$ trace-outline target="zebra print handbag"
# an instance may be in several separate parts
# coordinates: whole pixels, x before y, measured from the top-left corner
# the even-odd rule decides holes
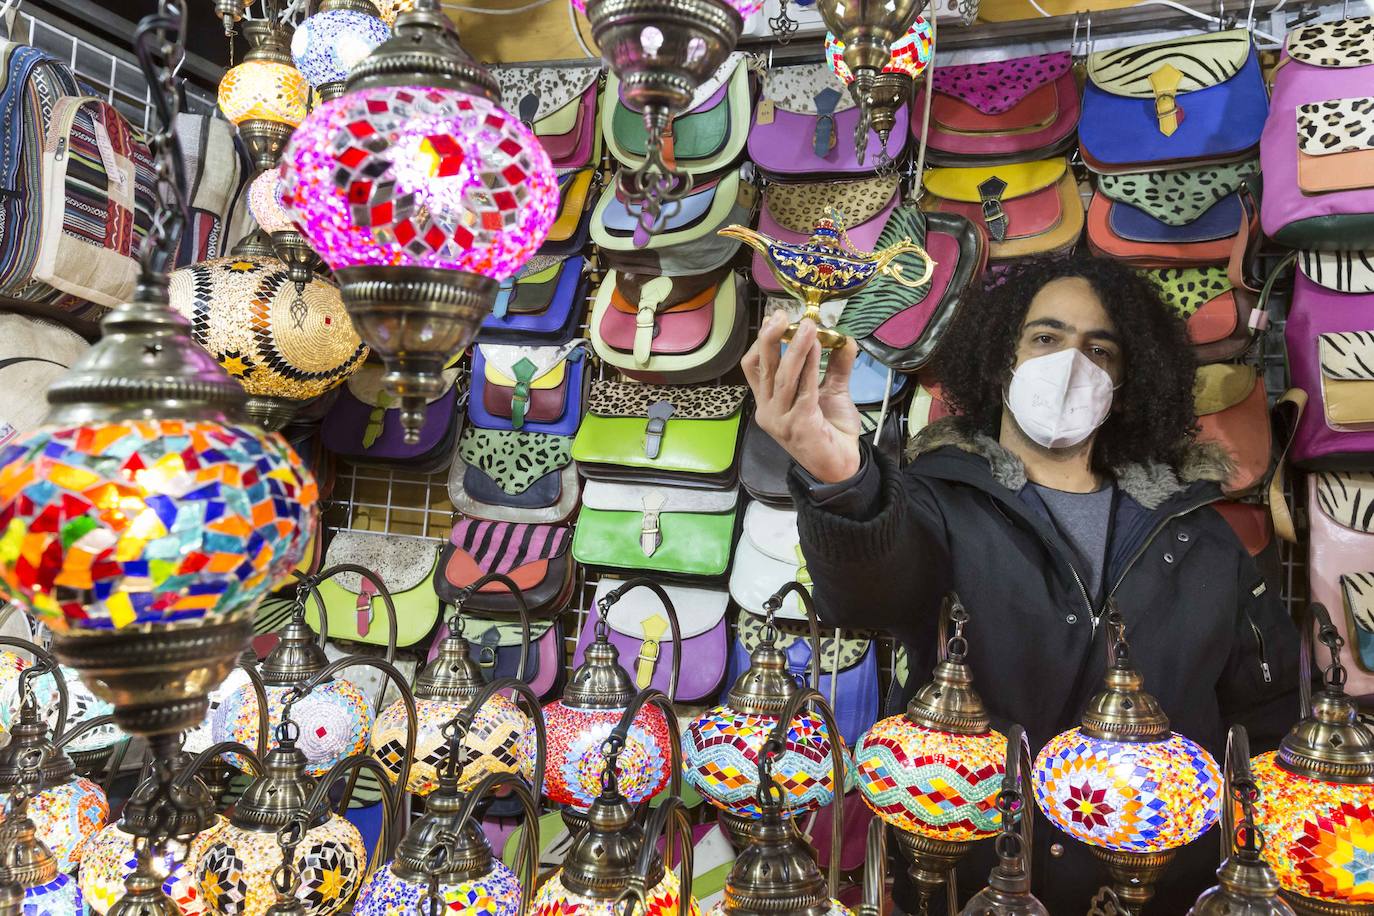
[[[1327,607],[1335,624],[1345,638],[1344,660],[1348,673],[1347,691],[1353,696],[1374,695],[1374,510],[1374,473],[1366,472],[1325,472],[1308,475],[1309,550],[1309,583],[1311,600]]]

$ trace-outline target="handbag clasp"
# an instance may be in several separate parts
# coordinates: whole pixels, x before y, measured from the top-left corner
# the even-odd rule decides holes
[[[1006,236],[1009,220],[1001,202],[1001,198],[1008,188],[1007,182],[994,175],[984,180],[978,186],[984,222],[990,236],[996,241],[1001,242]]]
[[[646,431],[644,450],[645,458],[656,459],[660,454],[662,438],[668,422],[675,410],[673,404],[666,400],[661,400],[651,405],[647,411],[648,419]]]
[[[640,538],[641,549],[645,556],[653,556],[662,542],[662,537],[660,523],[660,513],[667,499],[660,491],[645,495],[642,501],[643,513]]]
[[[655,668],[661,653],[661,638],[668,628],[668,622],[664,617],[656,615],[641,620],[641,629],[644,636],[637,658],[636,673],[636,686],[641,690],[650,686]]]
[[[1182,113],[1177,103],[1177,90],[1183,74],[1171,64],[1166,63],[1150,74],[1149,80],[1155,96],[1155,109],[1160,133],[1166,136],[1170,136],[1177,131]]]

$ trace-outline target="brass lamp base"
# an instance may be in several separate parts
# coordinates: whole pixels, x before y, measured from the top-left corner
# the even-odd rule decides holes
[[[247,147],[255,168],[259,171],[275,168],[287,142],[294,131],[294,127],[285,123],[263,119],[249,119],[237,125],[238,132]]]
[[[908,872],[916,886],[920,905],[917,911],[928,910],[932,898],[947,887],[947,876],[976,845],[973,841],[956,841],[942,840],[902,831],[895,831],[896,842],[910,865]]]
[[[246,400],[244,409],[249,418],[267,432],[279,431],[286,426],[305,402],[297,399],[262,395],[249,395]]]
[[[567,829],[570,836],[575,837],[583,831],[588,826],[588,812],[579,812],[569,807],[563,807],[560,811],[560,815]]]
[[[823,350],[832,350],[844,347],[848,340],[848,336],[822,324],[821,314],[818,305],[809,305],[805,307],[801,320],[810,319],[815,325],[817,329],[817,338]],[[791,341],[799,329],[800,321],[789,324],[784,333],[782,339],[787,342]]]
[[[1306,897],[1287,891],[1280,891],[1280,895],[1292,908],[1296,916],[1374,916],[1374,904],[1336,903],[1322,901]]]
[[[288,278],[297,288],[298,293],[303,293],[304,288],[313,278],[315,269],[321,264],[321,260],[299,232],[292,230],[283,230],[272,233],[270,237],[274,255],[287,266]]]
[[[1154,896],[1155,886],[1176,855],[1177,849],[1148,853],[1121,852],[1093,846],[1092,852],[1106,867],[1111,878],[1111,886],[1119,903],[1131,914],[1139,914],[1147,902]]]

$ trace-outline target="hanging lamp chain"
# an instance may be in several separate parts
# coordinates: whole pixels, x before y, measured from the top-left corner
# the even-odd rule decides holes
[[[135,32],[134,46],[157,118],[157,129],[149,138],[148,144],[153,157],[156,181],[155,204],[151,225],[140,254],[142,283],[165,283],[179,244],[181,231],[188,220],[185,172],[175,125],[181,109],[181,97],[176,74],[186,55],[185,39],[187,16],[186,0],[160,0],[158,11],[142,19]]]

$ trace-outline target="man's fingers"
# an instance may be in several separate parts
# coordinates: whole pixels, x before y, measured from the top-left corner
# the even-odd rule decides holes
[[[808,410],[819,404],[821,346],[813,336],[811,345],[807,348],[805,361],[803,366],[799,391],[793,406],[792,410]]]
[[[803,380],[803,374],[808,356],[816,341],[816,326],[809,320],[803,320],[788,347],[786,352],[782,355],[774,381],[774,396],[778,410],[785,412],[791,409]]]
[[[823,389],[829,393],[847,393],[854,363],[857,357],[858,347],[855,341],[851,338],[846,341],[845,347],[832,351],[827,366],[826,375],[823,384]]]
[[[764,322],[755,345],[758,351],[759,390],[755,393],[771,399],[774,385],[774,379],[778,370],[780,355],[780,343],[787,324],[785,315],[779,311],[769,316]]]

